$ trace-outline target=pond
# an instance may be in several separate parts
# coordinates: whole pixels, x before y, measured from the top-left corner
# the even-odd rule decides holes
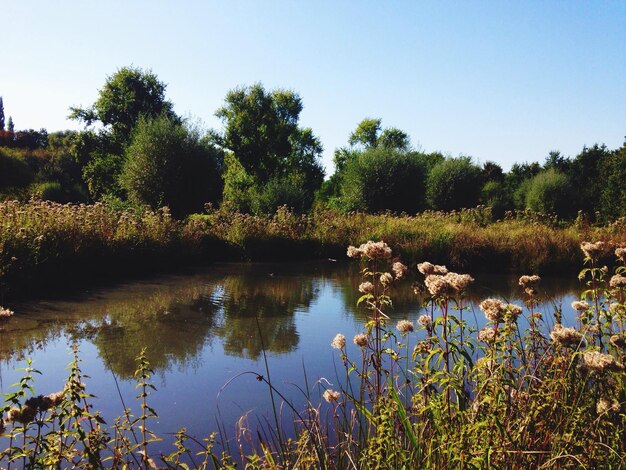
[[[142,347],[154,371],[153,382],[157,389],[148,400],[159,416],[152,422],[152,430],[163,436],[184,426],[189,434],[202,437],[221,429],[232,442],[238,426],[252,429],[272,418],[267,384],[257,380],[257,374],[267,376],[264,363],[265,349],[271,379],[279,391],[297,406],[304,403],[303,387],[308,384],[315,404],[319,402],[324,385],[332,388],[342,367],[329,343],[339,331],[348,338],[348,352],[357,353],[350,339],[362,329],[367,312],[356,307],[360,275],[358,263],[323,262],[264,264],[221,264],[188,272],[120,283],[70,295],[25,302],[12,307],[16,312],[0,332],[0,386],[5,394],[21,378],[27,357],[42,374],[35,377],[35,392],[45,394],[60,390],[69,372],[65,367],[72,359],[72,344],[77,345],[88,392],[95,394],[94,404],[108,422],[122,414],[125,404],[137,415],[140,411],[133,376]],[[480,326],[484,321],[482,314],[474,305],[487,296],[498,296],[521,304],[518,276],[477,276],[470,295],[471,305],[466,318]],[[539,309],[550,323],[554,309],[563,306],[564,318],[575,315],[570,306],[580,287],[576,279],[543,279],[544,301]],[[394,307],[390,314],[392,321],[409,318],[414,321],[423,311],[408,279],[392,291]],[[164,442],[155,444],[153,450],[172,452],[171,442],[166,438]],[[283,410],[284,421],[293,423],[291,412]]]

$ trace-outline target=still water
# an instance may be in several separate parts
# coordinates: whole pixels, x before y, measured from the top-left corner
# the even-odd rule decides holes
[[[349,338],[361,331],[366,313],[356,307],[360,279],[359,265],[328,262],[281,264],[222,264],[178,274],[116,284],[52,299],[41,299],[12,306],[16,313],[0,332],[0,387],[5,394],[20,377],[27,357],[42,374],[36,376],[35,387],[37,394],[47,394],[61,389],[69,372],[65,367],[72,360],[71,345],[77,344],[88,393],[95,394],[94,404],[109,423],[123,413],[123,402],[136,413],[140,413],[133,375],[137,357],[143,347],[154,372],[153,383],[157,389],[148,399],[160,416],[152,422],[152,430],[163,436],[185,426],[189,434],[202,437],[221,428],[232,440],[238,423],[253,428],[272,416],[267,385],[255,379],[257,373],[266,376],[263,354],[265,348],[272,381],[283,394],[296,404],[305,401],[301,389],[307,381],[316,403],[324,390],[319,384],[336,386],[340,365],[329,343],[339,331],[348,338],[348,351],[357,353]],[[565,319],[573,314],[569,305],[581,287],[576,280],[543,279],[544,303],[539,309],[547,320],[562,305]],[[509,301],[519,301],[521,292],[515,276],[476,276],[470,301],[476,303],[488,296],[500,296]],[[392,294],[394,308],[390,313],[392,320],[415,319],[423,313],[409,281],[396,287]],[[485,321],[475,306],[465,313],[467,319],[480,325]],[[156,444],[154,450],[173,451],[166,437],[164,443]],[[291,419],[291,414],[285,410],[285,419]]]

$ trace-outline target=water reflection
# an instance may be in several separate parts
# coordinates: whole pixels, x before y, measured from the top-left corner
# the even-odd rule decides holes
[[[104,366],[123,378],[131,378],[136,366],[135,360],[143,347],[147,347],[147,357],[154,369],[163,372],[176,368],[195,367],[205,346],[220,347],[226,355],[257,361],[264,349],[272,354],[279,355],[297,351],[303,331],[299,331],[297,313],[308,313],[326,285],[332,285],[332,295],[338,299],[344,311],[360,326],[367,315],[365,309],[357,309],[358,285],[361,281],[358,264],[301,263],[292,265],[224,265],[186,275],[171,276],[145,282],[131,283],[76,296],[72,299],[26,303],[15,308],[18,313],[0,332],[0,356],[5,359],[20,359],[46,347],[49,342],[65,337],[69,340],[88,341],[95,345]],[[476,303],[488,296],[499,295],[510,301],[519,300],[522,294],[516,277],[499,277],[479,276],[469,292],[468,302]],[[398,319],[417,314],[421,301],[413,292],[412,285],[417,279],[408,279],[393,288],[391,318]],[[575,280],[544,279],[542,283],[544,301],[554,303],[579,288]]]

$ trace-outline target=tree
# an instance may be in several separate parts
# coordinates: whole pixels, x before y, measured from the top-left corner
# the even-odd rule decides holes
[[[623,183],[626,181],[626,141],[622,147],[616,150],[605,160],[605,164],[602,169],[601,179],[605,182],[601,191],[600,208],[601,214],[605,221],[615,220],[620,217],[626,217],[626,184]]]
[[[388,210],[399,213],[404,212],[413,214],[424,209],[425,192],[424,187],[426,175],[424,164],[420,159],[419,154],[403,152],[394,149],[378,148],[372,148],[364,151],[346,164],[341,185],[341,206],[346,210],[360,210],[370,212],[380,212]]]
[[[596,211],[600,209],[600,203],[601,195],[607,182],[602,177],[603,169],[610,157],[611,153],[605,145],[600,145],[596,144],[591,147],[584,147],[580,154],[575,157],[571,164],[571,168],[568,173],[571,181],[576,190],[576,202],[579,209],[592,216]]]
[[[5,116],[4,112],[3,99],[1,95],[0,97],[0,131],[4,131],[5,129]]]
[[[428,177],[427,186],[427,196],[430,206],[434,209],[446,211],[473,207],[477,205],[482,187],[481,182],[481,171],[479,167],[473,164],[470,157],[448,158],[433,167]]]
[[[74,107],[70,108],[70,118],[82,121],[88,126],[99,121],[110,134],[109,137],[117,144],[123,146],[129,142],[134,127],[141,117],[155,117],[163,114],[174,122],[179,122],[179,119],[173,111],[173,104],[165,98],[166,85],[150,70],[145,71],[140,68],[132,67],[122,67],[115,73],[107,78],[103,87],[99,92],[98,98],[94,104],[87,108]]]
[[[525,197],[526,203],[526,208],[539,212],[550,214],[556,214],[561,217],[567,218],[573,216],[575,212],[574,193],[571,185],[567,176],[552,168],[544,171],[533,177],[529,184]]]
[[[198,130],[171,120],[163,115],[156,118],[143,117],[139,120],[131,141],[125,152],[125,159],[120,180],[122,186],[127,192],[129,198],[132,202],[148,205],[154,209],[167,205],[175,216],[183,216],[195,211],[200,211],[205,203],[218,201],[222,191],[221,175],[222,155],[218,150],[202,138]]]
[[[298,124],[302,105],[301,98],[294,91],[280,89],[267,92],[260,83],[249,87],[240,87],[228,92],[223,106],[217,110],[216,115],[224,121],[225,128],[222,134],[214,134],[214,141],[224,149],[230,151],[239,164],[230,161],[225,176],[225,188],[232,188],[239,183],[227,181],[232,177],[250,184],[246,193],[258,197],[269,187],[275,187],[276,181],[283,179],[291,181],[299,180],[300,189],[309,195],[304,199],[312,201],[314,191],[321,186],[323,178],[323,170],[319,160],[322,150],[321,144],[310,128],[300,128]],[[239,196],[237,206],[261,207],[250,202],[244,204]],[[230,189],[225,194],[225,202],[229,203],[229,196],[235,196]],[[277,203],[281,202],[279,197],[270,199]],[[280,190],[274,193],[279,196]],[[266,187],[270,181],[274,183]],[[286,200],[281,203],[289,204]]]
[[[13,133],[14,131],[14,124],[13,120],[11,116],[9,116],[7,124],[7,131]]]
[[[348,143],[353,147],[356,146],[364,149],[382,147],[400,150],[408,150],[410,147],[410,138],[405,132],[393,127],[382,130],[381,119],[364,118],[358,125],[356,129],[350,134]]]

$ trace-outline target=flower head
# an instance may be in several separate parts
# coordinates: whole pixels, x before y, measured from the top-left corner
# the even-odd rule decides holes
[[[560,344],[565,347],[577,347],[584,343],[584,337],[582,334],[571,327],[564,327],[560,324],[555,324],[553,331],[549,334],[552,341]]]
[[[345,336],[339,333],[334,337],[334,338],[331,343],[331,346],[336,349],[340,349],[340,350],[344,348],[346,344],[346,340]]]
[[[371,282],[368,281],[361,283],[358,288],[361,293],[365,294],[369,294],[373,293],[374,289],[374,285]]]
[[[353,342],[360,347],[364,347],[368,345],[368,339],[367,335],[363,334],[358,334],[354,336]]]
[[[432,321],[429,315],[425,314],[422,314],[418,319],[418,323],[419,325],[428,329],[432,329]]]
[[[392,271],[394,272],[396,279],[401,279],[399,278],[405,277],[404,276],[408,270],[407,266],[400,262],[394,262],[392,266]]]
[[[358,249],[363,255],[372,260],[385,260],[391,258],[392,254],[392,250],[385,242],[381,241],[377,242],[369,241],[366,243],[361,245]]]
[[[502,321],[506,306],[503,302],[497,299],[489,298],[482,301],[479,305],[480,310],[483,311],[487,319],[496,323],[498,323]]]
[[[380,283],[384,286],[386,286],[390,284],[393,280],[393,276],[389,273],[385,272],[386,273],[381,274],[380,279]]]
[[[573,301],[571,305],[576,311],[581,312],[587,311],[590,307],[588,303],[585,301]]]
[[[518,284],[524,288],[533,287],[534,287],[540,283],[541,279],[538,275],[524,275],[519,278],[519,280]]]
[[[596,351],[584,352],[582,358],[583,360],[582,367],[590,371],[602,371],[606,370],[615,371],[624,371],[624,365],[616,360],[613,356]]]
[[[624,262],[626,262],[626,247],[620,247],[615,250],[615,254],[617,257],[619,259]]]
[[[580,244],[581,249],[585,255],[586,258],[595,259],[602,255],[605,250],[604,242],[600,241],[595,243],[589,242],[584,242]]]
[[[340,393],[331,389],[327,389],[323,394],[323,398],[329,403],[335,402],[339,399],[340,395]]]
[[[414,325],[411,321],[405,320],[401,320],[397,323],[396,327],[401,333],[405,333],[414,331]]]

